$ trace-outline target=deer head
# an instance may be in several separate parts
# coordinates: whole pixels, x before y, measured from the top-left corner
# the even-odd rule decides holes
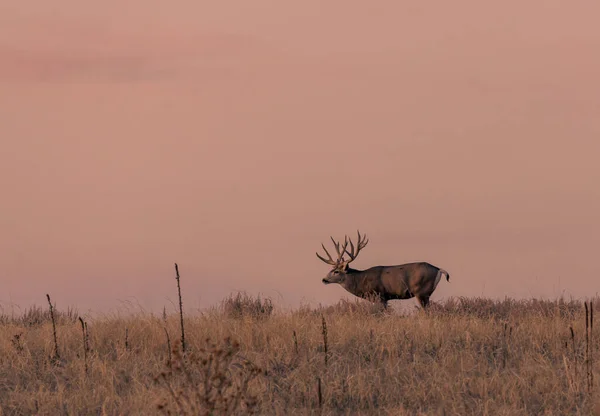
[[[361,236],[359,231],[357,231],[358,237],[356,248],[351,239],[345,236],[344,244],[342,245],[334,240],[333,237],[330,237],[333,243],[337,253],[337,258],[335,261],[322,243],[322,246],[327,256],[327,259],[316,253],[318,258],[327,264],[333,266],[333,268],[322,281],[326,284],[336,283],[343,284],[346,278],[349,264],[356,259],[359,253],[368,243],[368,239],[366,239],[366,235]],[[347,254],[349,258],[346,261],[343,256]],[[350,249],[348,251],[348,244],[350,245]]]

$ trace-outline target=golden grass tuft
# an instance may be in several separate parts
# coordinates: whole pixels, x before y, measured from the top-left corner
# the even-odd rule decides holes
[[[244,292],[239,292],[234,295],[232,294],[221,302],[220,308],[222,313],[229,318],[239,318],[248,317],[258,319],[267,318],[274,312],[274,306],[270,298],[253,297]]]
[[[0,316],[0,415],[109,414],[147,415],[156,414],[259,414],[272,415],[337,414],[412,415],[506,415],[599,414],[600,396],[590,380],[599,378],[594,354],[598,349],[598,338],[591,327],[591,304],[587,325],[584,303],[570,300],[454,299],[433,305],[430,311],[402,315],[392,311],[382,311],[363,301],[344,301],[329,307],[304,307],[291,311],[265,308],[264,301],[242,296],[242,314],[223,307],[204,314],[186,315],[186,353],[182,354],[180,341],[167,335],[180,333],[180,316],[157,317],[150,314],[85,319],[84,330],[79,320],[60,319],[60,309],[54,309],[61,365],[54,365],[51,359],[54,351],[53,330],[49,319],[31,326],[21,317]]]
[[[240,355],[240,344],[228,337],[220,345],[206,338],[205,345],[185,356],[176,346],[173,351],[173,359],[168,363],[167,368],[155,378],[155,383],[164,388],[168,392],[157,404],[157,409],[163,414],[169,414],[200,415],[205,416],[219,414],[255,414],[257,410],[258,397],[248,392],[248,386],[262,371],[251,362]]]

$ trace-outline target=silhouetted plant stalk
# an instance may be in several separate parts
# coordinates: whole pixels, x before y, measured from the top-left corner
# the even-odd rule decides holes
[[[324,354],[324,359],[325,365],[327,368],[328,362],[328,332],[326,323],[325,319],[323,315],[321,315],[322,317],[322,334],[323,338]]]
[[[589,392],[590,390],[590,376],[589,345],[589,314],[588,305],[587,301],[584,302],[585,310],[585,330],[586,328],[585,337],[585,355],[586,377],[586,383]]]
[[[591,300],[590,303],[590,342],[591,346],[590,353],[590,379],[591,387],[593,390],[594,384],[593,363],[593,359],[594,353],[593,355],[594,345],[595,345],[593,341],[593,304]]]
[[[577,358],[575,342],[575,334],[572,326],[570,326],[570,331],[572,343],[572,347],[574,363],[575,367],[575,373],[577,373]]]
[[[593,321],[593,304],[591,300],[588,307],[588,301],[584,302],[585,308],[586,330],[586,334],[585,338],[586,342],[586,357],[585,361],[586,365],[586,380],[588,391],[591,393],[593,389]]]
[[[163,328],[166,335],[167,344],[168,360],[167,365],[170,366],[172,361],[171,344],[170,337],[166,327]]]
[[[295,350],[295,354],[298,355],[299,355],[298,341],[297,338],[296,332],[294,329],[293,334],[293,338]]]
[[[180,276],[177,263],[175,263],[176,278],[178,290],[180,319],[181,333],[181,338],[182,352],[185,353],[186,349],[185,338],[184,325],[182,305],[182,298],[180,284]]]
[[[321,378],[319,377],[317,377],[317,389],[318,401],[318,405],[319,409],[322,409],[323,400],[322,397],[322,387]]]
[[[569,328],[571,341],[572,351],[572,363],[570,363],[567,357],[568,353],[568,341],[565,341],[565,346],[566,352],[563,356],[563,361],[565,369],[565,373],[569,387],[569,390],[574,393],[578,393],[580,390],[580,384],[578,376],[578,364],[577,353],[574,328],[571,325]]]
[[[125,331],[125,347],[126,351],[129,351],[129,347],[130,347],[129,343],[128,328],[126,328]]]
[[[53,359],[56,360],[60,359],[58,344],[57,339],[57,335],[55,319],[54,314],[54,308],[51,302],[51,300],[49,294],[46,294],[49,305],[50,314],[52,322],[53,328],[54,350],[54,354]]]
[[[82,332],[82,343],[84,359],[85,373],[88,374],[87,349],[87,344],[86,339],[87,341],[86,332],[86,326],[84,320],[80,317],[79,316],[79,320],[81,324]]]
[[[507,322],[505,322],[504,327],[504,342],[502,358],[502,368],[505,368],[507,363],[509,351],[508,351],[510,343],[510,340],[512,336],[513,327],[509,326]]]
[[[84,321],[85,333],[85,346],[86,350],[89,354],[90,351],[89,334],[88,326],[87,322]]]

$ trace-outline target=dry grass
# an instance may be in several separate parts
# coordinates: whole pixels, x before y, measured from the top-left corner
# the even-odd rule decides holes
[[[226,317],[233,318],[242,318],[246,317],[259,319],[270,317],[274,310],[274,306],[272,302],[269,298],[253,297],[243,292],[239,292],[234,295],[233,294],[223,300],[220,306],[220,310]]]
[[[0,415],[175,414],[329,414],[368,414],[523,415],[594,414],[599,398],[596,385],[590,390],[588,368],[597,366],[588,356],[598,350],[598,336],[594,333],[587,347],[584,303],[573,301],[458,299],[434,305],[429,313],[419,312],[406,316],[384,311],[363,301],[343,301],[331,307],[305,308],[287,312],[265,307],[265,301],[243,296],[226,300],[223,306],[198,315],[185,315],[187,354],[180,353],[180,321],[177,315],[164,318],[146,314],[85,320],[89,329],[83,333],[80,321],[55,309],[60,360],[52,360],[54,349],[52,324],[40,310],[17,317],[0,316]],[[174,347],[170,358],[165,328]],[[324,331],[326,331],[327,355],[324,350]]]

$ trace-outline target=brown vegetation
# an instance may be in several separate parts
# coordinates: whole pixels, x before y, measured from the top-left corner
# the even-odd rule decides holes
[[[59,305],[54,309],[57,343],[53,342],[53,326],[49,315],[36,308],[20,316],[0,316],[0,415],[112,414],[411,414],[482,415],[593,414],[600,401],[594,380],[599,380],[593,355],[598,349],[599,337],[594,333],[591,308],[577,301],[454,299],[408,315],[384,311],[365,300],[346,301],[324,308],[303,307],[291,312],[273,309],[270,301],[243,295],[229,297],[220,307],[202,313],[185,315],[186,354],[181,349],[179,315],[157,316],[146,314],[82,319],[62,312]]]

